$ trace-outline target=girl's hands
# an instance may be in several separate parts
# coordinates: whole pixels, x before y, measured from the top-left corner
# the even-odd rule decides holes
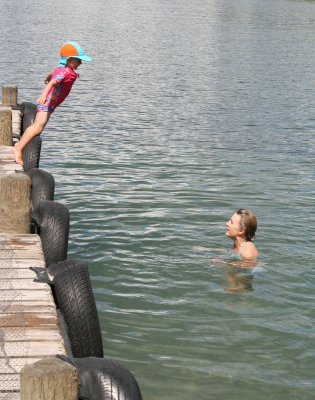
[[[53,70],[49,72],[45,80],[45,84],[48,84],[50,81],[53,75]]]
[[[41,95],[37,100],[37,104],[44,105],[46,101],[46,96]]]

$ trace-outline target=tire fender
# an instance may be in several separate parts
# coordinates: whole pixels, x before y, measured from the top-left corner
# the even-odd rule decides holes
[[[77,261],[71,260],[67,260],[51,265],[47,270],[48,275],[52,278],[52,284],[55,301],[63,316],[65,322],[73,356],[79,358],[92,356],[97,357],[103,357],[103,350],[102,337],[97,310],[88,270],[87,264]]]
[[[33,168],[38,168],[40,159],[40,153],[41,149],[42,141],[40,137],[34,137],[31,142],[27,144],[23,150],[24,171],[28,171]],[[28,127],[32,125],[35,120],[37,113],[37,107],[35,104],[28,102],[24,102],[19,105],[18,109],[22,112],[21,125],[21,137],[25,131]]]
[[[94,400],[142,400],[140,389],[136,380],[129,370],[112,359],[91,357],[87,358],[72,358],[65,356],[59,356],[57,357],[71,364],[76,367],[79,377],[80,384],[79,391],[79,399]]]
[[[27,174],[31,179],[32,184],[31,193],[32,209],[35,210],[38,206],[40,201],[45,200],[54,200],[54,196],[55,182],[54,177],[49,173],[41,169],[36,168],[32,168]]]
[[[47,267],[52,264],[65,260],[67,257],[69,230],[69,211],[67,207],[60,203],[48,200],[41,200],[39,203],[35,211],[33,212],[32,217],[37,227],[38,233],[41,239],[42,247],[44,255],[46,266]]]
[[[37,112],[37,108],[35,104],[28,102],[22,102],[19,107],[21,111],[23,114],[21,124],[21,136],[29,126],[32,125],[36,117]]]
[[[36,136],[26,145],[22,152],[23,161],[24,165],[23,168],[25,172],[26,172],[33,168],[38,168],[39,166],[40,157],[42,142],[42,140],[40,136]]]

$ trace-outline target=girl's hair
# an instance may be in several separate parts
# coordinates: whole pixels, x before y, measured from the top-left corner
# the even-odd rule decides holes
[[[240,209],[236,211],[236,214],[240,215],[241,218],[240,223],[242,228],[245,229],[245,237],[247,241],[251,241],[250,240],[255,237],[255,233],[257,228],[257,220],[254,214],[249,211],[249,210],[244,209]]]

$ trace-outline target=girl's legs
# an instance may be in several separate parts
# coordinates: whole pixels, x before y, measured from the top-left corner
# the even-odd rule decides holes
[[[36,136],[41,134],[50,118],[51,112],[38,111],[34,123],[29,127],[28,127],[22,136],[21,140],[14,146],[14,155],[16,163],[23,165],[22,151],[29,142]]]

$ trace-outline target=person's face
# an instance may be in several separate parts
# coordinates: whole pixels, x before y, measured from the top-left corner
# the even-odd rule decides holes
[[[225,233],[227,237],[229,237],[233,239],[237,237],[239,234],[243,232],[243,230],[241,227],[240,221],[241,221],[241,215],[234,213],[231,218],[226,224],[226,229],[227,227],[226,233]]]
[[[73,70],[75,70],[81,65],[82,61],[80,59],[74,58],[69,58],[67,61],[67,65]]]

